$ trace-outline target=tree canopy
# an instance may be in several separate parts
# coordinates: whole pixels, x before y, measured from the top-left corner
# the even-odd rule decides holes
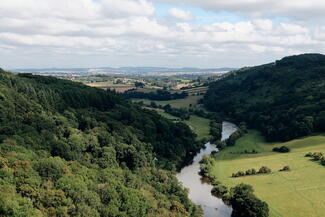
[[[325,56],[318,54],[305,54],[303,55],[287,57],[273,63],[268,64],[255,67],[245,68],[230,73],[222,79],[211,84],[209,89],[203,100],[206,107],[211,111],[217,112],[221,116],[225,116],[238,122],[245,121],[249,127],[260,129],[269,141],[284,141],[303,136],[309,135],[314,132],[324,132],[325,128],[325,87],[324,83],[325,75]]]

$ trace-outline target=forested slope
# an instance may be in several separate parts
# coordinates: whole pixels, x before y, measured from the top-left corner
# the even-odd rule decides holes
[[[212,84],[204,98],[204,105],[211,111],[217,112],[221,116],[226,116],[239,122],[244,121],[251,127],[261,130],[269,141],[288,140],[325,130],[325,56],[318,54],[306,54],[296,56],[286,57],[274,63],[248,68],[244,68],[240,70],[232,72],[224,78]]]
[[[199,216],[199,210],[188,200],[186,191],[181,188],[172,173],[161,168],[172,170],[182,165],[191,152],[195,152],[199,146],[194,142],[195,136],[185,124],[168,121],[155,113],[125,102],[112,93],[83,85],[50,77],[34,76],[30,74],[16,75],[0,70],[0,216],[148,216]]]

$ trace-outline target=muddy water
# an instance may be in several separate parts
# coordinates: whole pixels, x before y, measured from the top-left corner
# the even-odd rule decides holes
[[[209,154],[213,151],[219,151],[213,144],[208,143],[204,145],[207,147],[201,150],[194,158],[192,164],[185,167],[176,175],[177,179],[182,183],[185,188],[189,189],[189,197],[195,204],[200,205],[203,209],[204,213],[204,217],[230,217],[232,210],[229,206],[225,205],[222,200],[215,197],[211,195],[212,185],[206,183],[201,180],[201,176],[199,174],[200,168],[199,161],[202,159],[203,155]],[[231,123],[227,122],[223,122],[222,131],[222,140],[227,139],[237,129],[235,125]]]

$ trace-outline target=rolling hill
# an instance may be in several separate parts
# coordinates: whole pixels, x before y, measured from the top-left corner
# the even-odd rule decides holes
[[[0,216],[17,216],[21,217],[38,216],[145,216],[201,216],[200,211],[187,197],[187,193],[179,184],[172,172],[183,164],[200,146],[194,142],[195,136],[187,125],[170,121],[151,111],[144,110],[137,106],[122,100],[112,92],[86,86],[82,84],[50,77],[23,74],[15,75],[0,69]]]
[[[208,110],[218,113],[220,117],[225,117],[238,122],[246,122],[249,127],[257,129],[261,131],[268,141],[286,141],[303,136],[309,135],[315,132],[323,132],[325,129],[325,56],[320,54],[305,54],[301,55],[286,57],[276,62],[255,67],[244,68],[230,73],[222,79],[213,83],[204,98],[203,102]]]

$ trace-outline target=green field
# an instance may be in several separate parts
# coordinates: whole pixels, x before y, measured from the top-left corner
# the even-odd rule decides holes
[[[196,138],[200,139],[209,138],[210,126],[209,127],[210,120],[208,119],[202,118],[198,116],[194,115],[191,115],[190,120],[183,121],[190,126],[192,130],[196,133],[198,137]]]
[[[255,193],[260,199],[264,200],[269,204],[271,217],[325,217],[325,167],[316,162],[314,162],[303,156],[308,152],[325,152],[325,135],[317,135],[295,140],[289,142],[277,144],[266,143],[260,133],[256,131],[250,131],[236,142],[236,146],[227,148],[216,155],[217,159],[212,171],[221,183],[229,186],[233,186],[240,183],[244,183],[252,185],[255,189]],[[263,175],[246,176],[237,178],[231,178],[232,173],[240,171],[245,171],[252,168],[258,169],[262,166],[266,166],[273,170],[271,174]],[[291,148],[291,152],[287,153],[276,153],[271,151],[273,147],[286,145]],[[259,154],[233,154],[246,150],[250,151],[253,149],[258,150]],[[286,172],[279,172],[278,170],[287,165],[290,167],[292,171]]]
[[[210,120],[195,115],[191,115],[189,120],[185,120],[184,123],[186,123],[197,135],[197,139],[202,140],[200,139],[209,138],[210,126],[209,127],[210,121]],[[172,120],[180,120],[179,118],[164,112],[163,110],[157,109],[156,111],[161,115],[166,118]]]
[[[189,96],[184,99],[171,100],[165,101],[158,101],[143,99],[134,99],[131,101],[136,102],[144,101],[142,102],[146,105],[148,105],[153,101],[157,103],[157,105],[161,105],[163,106],[169,104],[174,108],[189,108],[190,106],[190,104],[194,106],[197,105],[198,100],[202,98],[204,96],[200,95],[197,95],[199,96]]]

